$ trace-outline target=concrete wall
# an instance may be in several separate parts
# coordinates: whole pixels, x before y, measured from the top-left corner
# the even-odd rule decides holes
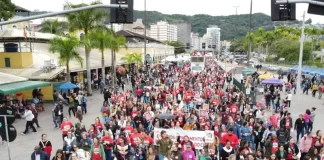
[[[33,64],[33,60],[32,53],[30,52],[0,52],[0,68],[6,68],[5,63],[5,58],[10,58],[10,68],[25,68],[31,66]]]
[[[41,87],[41,92],[43,93],[44,97],[43,97],[44,99],[42,100],[47,101],[53,101],[53,86],[52,84],[49,86]],[[28,91],[24,91],[20,92],[23,93],[25,99],[31,100],[33,98],[32,95],[32,91],[34,90],[26,90]]]

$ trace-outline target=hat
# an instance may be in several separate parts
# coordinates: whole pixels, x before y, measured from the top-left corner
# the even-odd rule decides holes
[[[186,144],[186,148],[190,148],[192,146],[190,144]]]

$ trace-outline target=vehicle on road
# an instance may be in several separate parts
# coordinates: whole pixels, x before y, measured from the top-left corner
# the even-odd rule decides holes
[[[268,68],[268,71],[277,71],[278,69],[279,68],[273,65],[269,65],[267,68]]]

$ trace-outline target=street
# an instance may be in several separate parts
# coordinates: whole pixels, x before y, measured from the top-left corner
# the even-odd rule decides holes
[[[25,135],[21,135],[25,128],[26,121],[23,119],[16,119],[15,123],[13,124],[16,128],[18,134],[16,140],[10,144],[11,156],[11,160],[25,160],[30,159],[31,154],[34,150],[34,146],[38,145],[42,134],[47,134],[48,140],[50,140],[53,146],[52,155],[54,155],[57,149],[62,149],[63,143],[61,134],[61,130],[57,129],[54,129],[54,126],[52,118],[52,109],[55,104],[46,103],[45,106],[45,112],[40,112],[38,118],[41,128],[37,129],[37,133],[34,134],[30,132]],[[96,117],[100,117],[100,109],[102,105],[103,99],[103,95],[99,93],[99,90],[95,90],[92,97],[88,97],[88,113],[83,116],[83,123],[85,123],[86,128],[89,129],[90,125],[94,123]],[[5,142],[1,145],[0,143],[0,160],[9,160],[8,156],[7,143]],[[64,116],[68,116],[68,106],[64,110]],[[69,119],[74,123],[75,122],[74,118]]]

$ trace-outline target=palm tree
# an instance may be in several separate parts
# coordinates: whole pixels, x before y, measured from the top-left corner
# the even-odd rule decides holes
[[[127,54],[120,59],[125,63],[129,64],[129,65],[133,64],[137,64],[137,68],[141,65],[143,64],[142,55],[143,54],[137,53],[129,53]]]
[[[268,51],[269,47],[273,42],[275,39],[275,37],[274,32],[270,31],[266,31],[268,32],[265,32],[264,37],[263,36],[266,47],[266,54],[268,55],[269,54]]]
[[[95,48],[99,49],[101,51],[101,55],[102,75],[102,80],[105,81],[105,68],[104,53],[105,49],[110,48],[111,43],[113,39],[113,31],[105,27],[101,27],[103,28],[99,28],[92,30],[94,31],[89,32],[89,34],[87,38],[90,38],[90,40],[92,43],[92,47]]]
[[[116,77],[116,69],[115,67],[116,57],[115,53],[119,51],[120,47],[121,49],[122,47],[127,49],[126,40],[126,38],[122,36],[118,36],[114,33],[113,32],[112,40],[110,44],[110,48],[112,51],[112,66],[113,76],[111,77]],[[115,78],[113,78],[113,85],[115,85]]]
[[[126,55],[121,58],[121,62],[122,61],[127,64],[129,65],[130,71],[132,71],[131,67],[132,69],[132,65],[134,62],[133,54],[129,53],[126,54]]]
[[[108,15],[108,14],[105,10],[101,9],[89,9],[91,10],[87,10],[68,14],[67,16],[69,23],[69,27],[70,31],[82,30],[84,32],[84,36],[87,36],[90,31],[98,26],[98,22],[99,22],[105,19]],[[91,45],[85,45],[85,52],[86,64],[87,76],[88,82],[91,82],[90,61],[90,59]],[[69,3],[63,7],[66,9],[75,8],[76,8],[88,6],[87,4],[83,4],[75,5]],[[87,83],[87,89],[88,95],[92,95],[91,83]],[[97,1],[90,4],[90,5],[94,5],[99,4],[101,3]]]
[[[143,64],[142,54],[140,53],[136,53],[132,54],[133,56],[134,63],[138,64],[137,65],[137,67],[138,67]]]
[[[77,51],[77,49],[80,45],[80,42],[78,38],[72,36],[68,36],[65,38],[57,37],[51,40],[50,42],[50,46],[49,51],[53,53],[59,53],[59,63],[62,67],[64,65],[66,66],[67,76],[67,81],[70,81],[70,68],[69,63],[74,60],[80,63],[81,67],[83,66],[83,59]]]
[[[47,33],[55,34],[59,35],[63,35],[65,30],[67,29],[67,23],[61,22],[60,22],[56,19],[57,20],[52,21],[54,20],[47,20],[43,22],[42,21],[40,32]]]

